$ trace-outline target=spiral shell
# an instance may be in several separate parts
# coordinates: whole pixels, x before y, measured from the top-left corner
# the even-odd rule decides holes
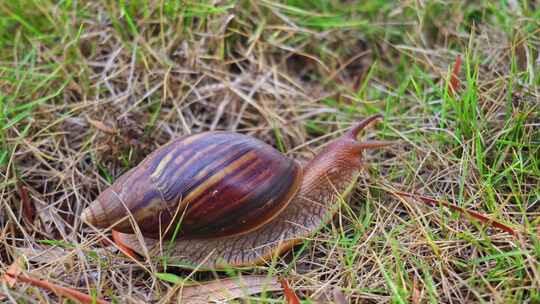
[[[110,187],[104,191],[100,195],[82,214],[83,220],[98,227],[114,226],[116,230],[132,234],[134,223],[128,219],[133,218],[144,236],[156,238],[165,234],[187,239],[212,238],[242,234],[256,229],[278,215],[287,205],[296,194],[300,187],[302,179],[302,169],[298,163],[280,153],[270,146],[252,137],[230,132],[206,132],[180,138],[171,142],[155,151],[136,167],[122,176]]]

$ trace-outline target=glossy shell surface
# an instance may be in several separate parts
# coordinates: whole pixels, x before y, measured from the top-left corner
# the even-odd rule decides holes
[[[122,198],[137,222],[144,236],[157,237],[167,231],[167,235],[176,235],[183,239],[216,238],[245,233],[256,229],[278,215],[287,205],[300,188],[302,176],[302,171],[300,165],[265,143],[252,137],[230,132],[206,132],[177,139],[150,154],[139,166],[127,173],[127,177],[118,179],[120,184],[111,186],[124,194]],[[144,191],[138,191],[137,186],[142,183],[151,183],[148,189],[145,184]]]

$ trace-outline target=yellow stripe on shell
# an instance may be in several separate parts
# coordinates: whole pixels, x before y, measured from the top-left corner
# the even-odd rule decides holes
[[[173,156],[170,152],[169,154],[165,155],[160,162],[154,171],[151,175],[152,180],[153,179],[156,179],[163,174],[162,173],[162,172],[169,162],[172,160]]]
[[[197,197],[202,193],[222,180],[224,176],[233,172],[241,166],[247,162],[253,161],[246,169],[243,173],[248,170],[251,166],[258,164],[259,160],[257,159],[255,151],[250,151],[236,160],[232,163],[228,165],[214,175],[210,177],[190,192],[183,200],[183,204],[187,204],[189,202],[193,199]],[[200,178],[205,176],[207,172],[204,170],[198,174],[197,177]]]

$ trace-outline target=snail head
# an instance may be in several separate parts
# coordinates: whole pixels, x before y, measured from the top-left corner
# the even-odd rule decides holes
[[[339,171],[346,170],[357,170],[363,166],[362,155],[364,150],[371,149],[375,149],[391,145],[395,142],[390,141],[368,140],[362,141],[358,140],[359,133],[370,125],[383,117],[381,114],[376,114],[361,121],[354,126],[342,136],[327,144],[309,163],[310,171],[316,173],[324,172],[329,173],[335,172],[339,175]]]
[[[340,139],[337,140],[344,145],[343,149],[354,156],[361,156],[361,154],[364,150],[380,148],[394,144],[394,141],[385,141],[373,140],[359,141],[357,140],[359,133],[371,124],[383,118],[382,114],[377,114],[369,117],[363,120],[357,124],[352,128]]]

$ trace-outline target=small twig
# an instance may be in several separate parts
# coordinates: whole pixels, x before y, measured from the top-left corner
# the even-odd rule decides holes
[[[442,205],[452,210],[457,211],[463,214],[467,214],[479,220],[484,223],[500,229],[516,237],[518,233],[512,228],[507,225],[492,219],[478,212],[463,208],[444,201],[435,199],[420,195],[414,194],[398,191],[392,192],[394,195],[420,199],[425,203],[429,204],[433,206]]]
[[[137,260],[137,258],[133,250],[120,241],[119,235],[118,237],[119,232],[115,230],[112,230],[112,238],[115,244],[122,253],[131,258]]]
[[[417,285],[417,279],[415,278],[413,278],[413,284],[411,294],[411,303],[416,304],[421,303],[421,293]]]
[[[22,272],[22,268],[21,266],[24,262],[23,256],[19,256],[8,268],[5,274],[0,277],[0,284],[1,284],[5,283],[9,288],[13,288],[16,282],[15,278],[8,274],[13,274],[18,275]],[[3,294],[0,291],[0,301],[3,301],[7,296]]]
[[[461,65],[462,61],[460,54],[456,58],[456,60],[451,74],[449,86],[450,90],[449,89],[449,94],[452,95],[456,93],[459,86],[460,82],[458,77],[461,69]]]
[[[294,291],[290,288],[288,283],[286,279],[282,278],[280,278],[279,281],[283,289],[284,293],[286,299],[288,304],[300,304],[300,300]]]
[[[20,180],[17,184],[18,193],[21,200],[22,205],[22,209],[24,217],[32,224],[35,218],[35,208],[30,199],[29,200],[28,192]]]
[[[66,297],[72,300],[85,304],[90,304],[94,303],[101,304],[109,304],[109,302],[104,300],[93,297],[73,289],[57,285],[46,281],[33,278],[26,275],[7,272],[6,275],[23,282],[28,283],[34,286],[44,288],[50,290],[60,296]]]

